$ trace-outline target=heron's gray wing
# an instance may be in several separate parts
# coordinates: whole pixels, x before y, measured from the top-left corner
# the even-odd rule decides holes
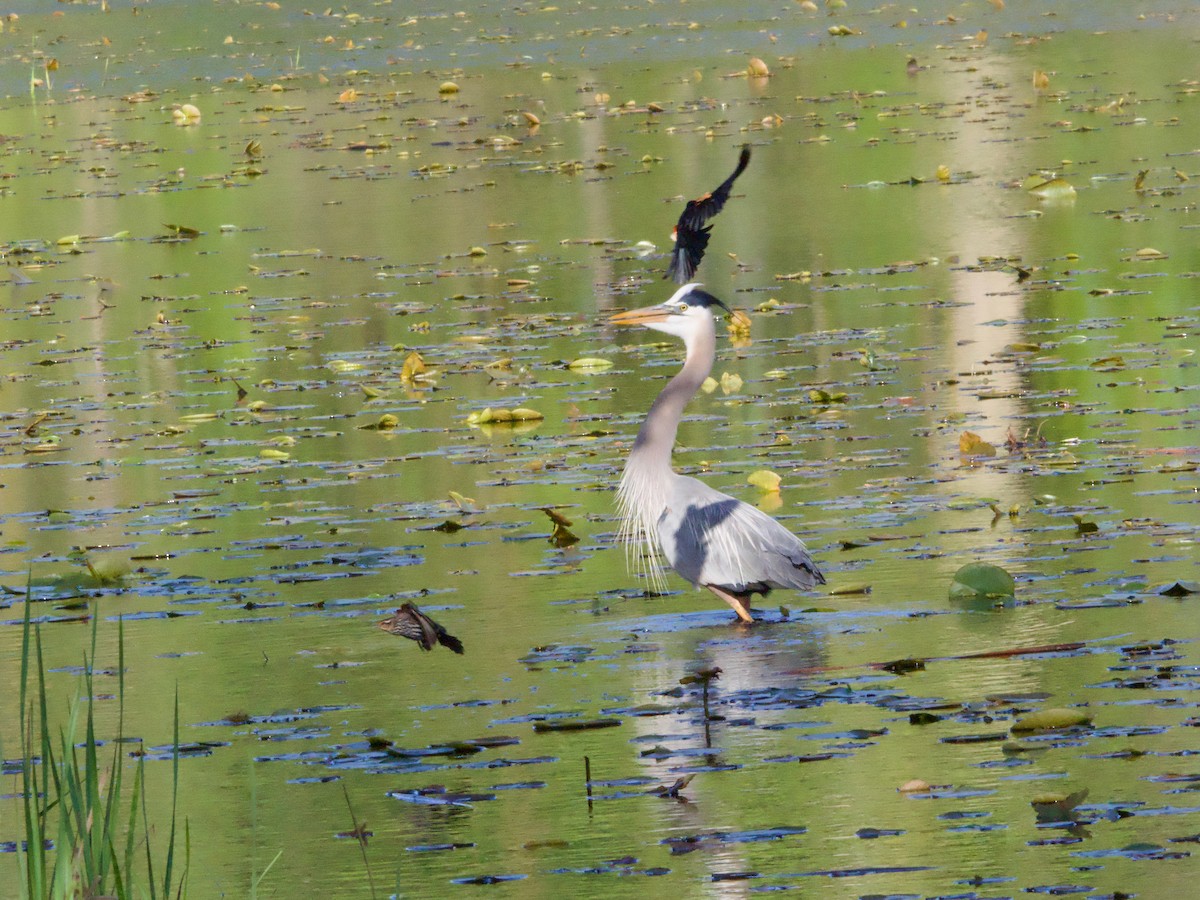
[[[824,583],[824,578],[802,542],[776,520],[754,507],[720,492],[695,479],[679,476],[671,494],[670,501],[658,524],[658,533],[665,557],[681,576],[698,585],[716,585],[736,594],[755,592],[764,593],[775,587],[805,590]]]

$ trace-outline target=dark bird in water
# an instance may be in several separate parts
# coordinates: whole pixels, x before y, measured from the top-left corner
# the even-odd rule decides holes
[[[733,183],[747,167],[752,152],[747,144],[742,148],[737,166],[734,171],[721,185],[711,192],[688,202],[672,233],[675,244],[665,278],[673,278],[677,284],[686,284],[691,281],[702,259],[708,243],[712,226],[705,223],[719,213],[729,198]]]
[[[378,623],[378,627],[392,634],[416,641],[424,651],[432,650],[435,645],[439,643],[458,654],[464,654],[463,644],[460,640],[447,632],[444,627],[425,614],[414,604],[406,602],[393,615]]]

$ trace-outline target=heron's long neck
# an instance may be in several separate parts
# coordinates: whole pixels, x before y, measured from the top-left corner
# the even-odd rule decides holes
[[[682,369],[667,385],[657,397],[641,427],[626,462],[617,493],[617,502],[621,517],[620,536],[626,546],[627,566],[646,575],[654,591],[666,589],[658,556],[661,548],[657,525],[668,500],[676,476],[671,467],[671,454],[683,410],[712,370],[715,350],[715,327],[710,317],[707,326],[685,342],[686,356]]]
[[[629,462],[637,461],[649,470],[671,469],[671,455],[683,410],[712,370],[715,351],[715,328],[710,319],[710,325],[686,342],[686,358],[682,368],[657,397],[640,429],[630,454]]]

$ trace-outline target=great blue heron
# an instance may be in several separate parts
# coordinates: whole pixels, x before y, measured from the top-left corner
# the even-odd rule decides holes
[[[672,233],[675,244],[664,279],[673,278],[679,285],[690,282],[702,259],[708,243],[712,226],[705,227],[707,221],[720,212],[729,197],[733,183],[749,164],[750,150],[747,144],[741,150],[738,163],[733,173],[716,189],[696,199],[688,201]]]
[[[432,650],[435,645],[439,643],[458,654],[464,654],[463,644],[460,640],[447,632],[445,628],[431,618],[410,602],[406,602],[393,615],[378,623],[378,627],[392,634],[416,641],[426,651]]]
[[[765,595],[773,588],[810,589],[826,580],[801,541],[772,517],[691,477],[676,474],[671,465],[671,455],[683,409],[710,373],[715,359],[716,331],[712,307],[729,308],[698,284],[686,284],[664,303],[617,314],[608,320],[615,325],[640,325],[681,338],[687,351],[683,367],[658,395],[641,427],[625,465],[617,495],[627,556],[639,555],[635,567],[648,576],[655,591],[663,586],[658,550],[677,573],[696,586],[704,587],[729,604],[742,621],[752,622],[748,604],[753,593]]]

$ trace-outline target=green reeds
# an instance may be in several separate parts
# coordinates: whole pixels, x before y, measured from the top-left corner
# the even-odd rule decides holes
[[[103,757],[104,744],[96,740],[92,667],[96,657],[98,619],[94,610],[90,653],[84,656],[82,691],[70,704],[65,725],[53,726],[49,712],[40,626],[31,623],[28,597],[26,601],[19,688],[24,844],[17,852],[22,897],[55,900],[111,896],[119,898],[147,897],[166,900],[185,896],[191,837],[185,824],[182,845],[182,867],[177,864],[176,808],[179,779],[179,724],[178,691],[175,696],[170,824],[165,849],[157,854],[151,846],[152,827],[145,787],[144,757],[137,758],[128,797],[123,791],[126,766],[123,758],[125,667],[123,623],[118,626],[118,722],[110,759]],[[76,736],[82,707],[84,735],[81,743]]]

